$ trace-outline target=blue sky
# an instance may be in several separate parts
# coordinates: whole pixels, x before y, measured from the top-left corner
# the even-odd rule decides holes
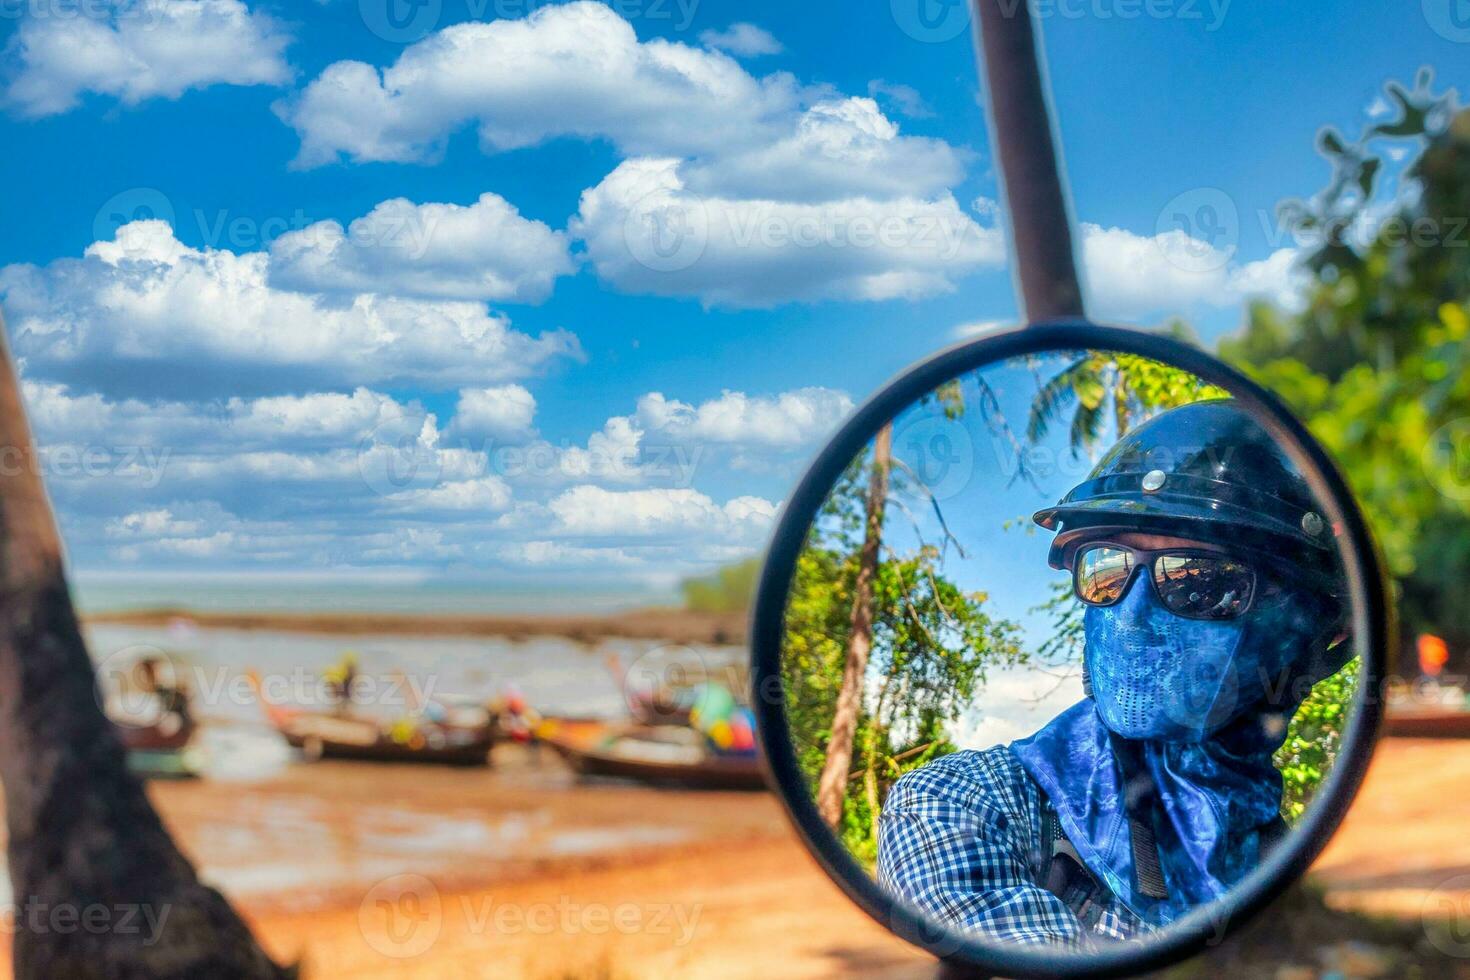
[[[1,6],[0,141],[7,194],[0,222],[0,296],[74,566],[82,575],[445,576],[568,589],[609,585],[663,590],[680,576],[757,549],[801,464],[850,407],[911,361],[1015,312],[964,9],[911,0],[866,4],[626,0],[608,5],[476,0],[269,2],[166,0],[117,4],[29,0]],[[1293,302],[1293,243],[1270,223],[1276,201],[1316,191],[1327,174],[1311,143],[1322,124],[1354,132],[1383,108],[1381,85],[1432,64],[1441,85],[1465,87],[1467,40],[1449,0],[1323,12],[1241,0],[1055,0],[1039,7],[1095,314],[1146,324],[1182,314],[1210,338],[1237,326],[1248,296]]]

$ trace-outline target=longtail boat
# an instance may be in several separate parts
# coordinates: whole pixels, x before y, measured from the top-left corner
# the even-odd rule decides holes
[[[698,732],[677,726],[550,718],[540,723],[535,738],[555,750],[575,772],[585,776],[624,778],[649,783],[713,789],[762,789],[766,787],[760,758],[754,754],[724,755],[711,752]]]
[[[262,694],[259,683],[252,676],[252,682],[267,719],[291,747],[299,749],[307,760],[338,759],[386,762],[408,762],[471,766],[488,766],[494,739],[494,726],[488,713],[479,708],[449,707],[443,720],[419,717],[386,723],[350,714],[316,711],[271,702]]]

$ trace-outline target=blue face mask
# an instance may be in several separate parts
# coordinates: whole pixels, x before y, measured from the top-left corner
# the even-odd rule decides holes
[[[1204,621],[1179,618],[1161,605],[1150,581],[1140,574],[1113,607],[1089,607],[1084,614],[1085,664],[1094,698],[1074,706],[1033,736],[1012,743],[1011,750],[1052,802],[1067,836],[1091,872],[1145,921],[1161,925],[1221,896],[1260,862],[1264,834],[1277,819],[1283,785],[1271,757],[1285,737],[1287,721],[1309,689],[1294,672],[1319,643],[1324,624],[1321,606],[1294,591],[1259,596],[1249,613],[1233,620]],[[1134,862],[1124,788],[1138,774],[1146,774],[1155,789],[1157,851],[1168,897],[1158,898],[1139,885]],[[1125,774],[1117,752],[1126,746],[1129,765],[1142,771]]]
[[[1311,638],[1299,626],[1316,629],[1315,617],[1308,617],[1286,594],[1260,598],[1246,615],[1234,619],[1208,621],[1179,617],[1163,606],[1146,575],[1137,575],[1120,601],[1108,607],[1089,606],[1084,612],[1085,664],[1100,717],[1109,730],[1126,739],[1198,742],[1217,731],[1272,690],[1292,661],[1300,657]]]

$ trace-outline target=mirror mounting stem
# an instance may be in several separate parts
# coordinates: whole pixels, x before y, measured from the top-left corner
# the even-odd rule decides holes
[[[977,49],[986,77],[993,140],[999,160],[1020,300],[1025,318],[1030,322],[1084,317],[1083,297],[1075,262],[1071,225],[1029,0],[975,0]]]

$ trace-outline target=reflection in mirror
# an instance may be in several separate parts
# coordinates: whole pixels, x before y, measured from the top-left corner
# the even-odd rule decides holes
[[[980,368],[936,388],[882,427],[829,490],[799,556],[786,606],[781,669],[790,734],[805,782],[823,820],[886,891],[929,917],[983,940],[1080,948],[1150,935],[1224,895],[1292,831],[1332,766],[1356,687],[1343,566],[1329,513],[1285,452],[1227,393],[1176,367],[1131,354],[1084,350],[1018,357]]]

